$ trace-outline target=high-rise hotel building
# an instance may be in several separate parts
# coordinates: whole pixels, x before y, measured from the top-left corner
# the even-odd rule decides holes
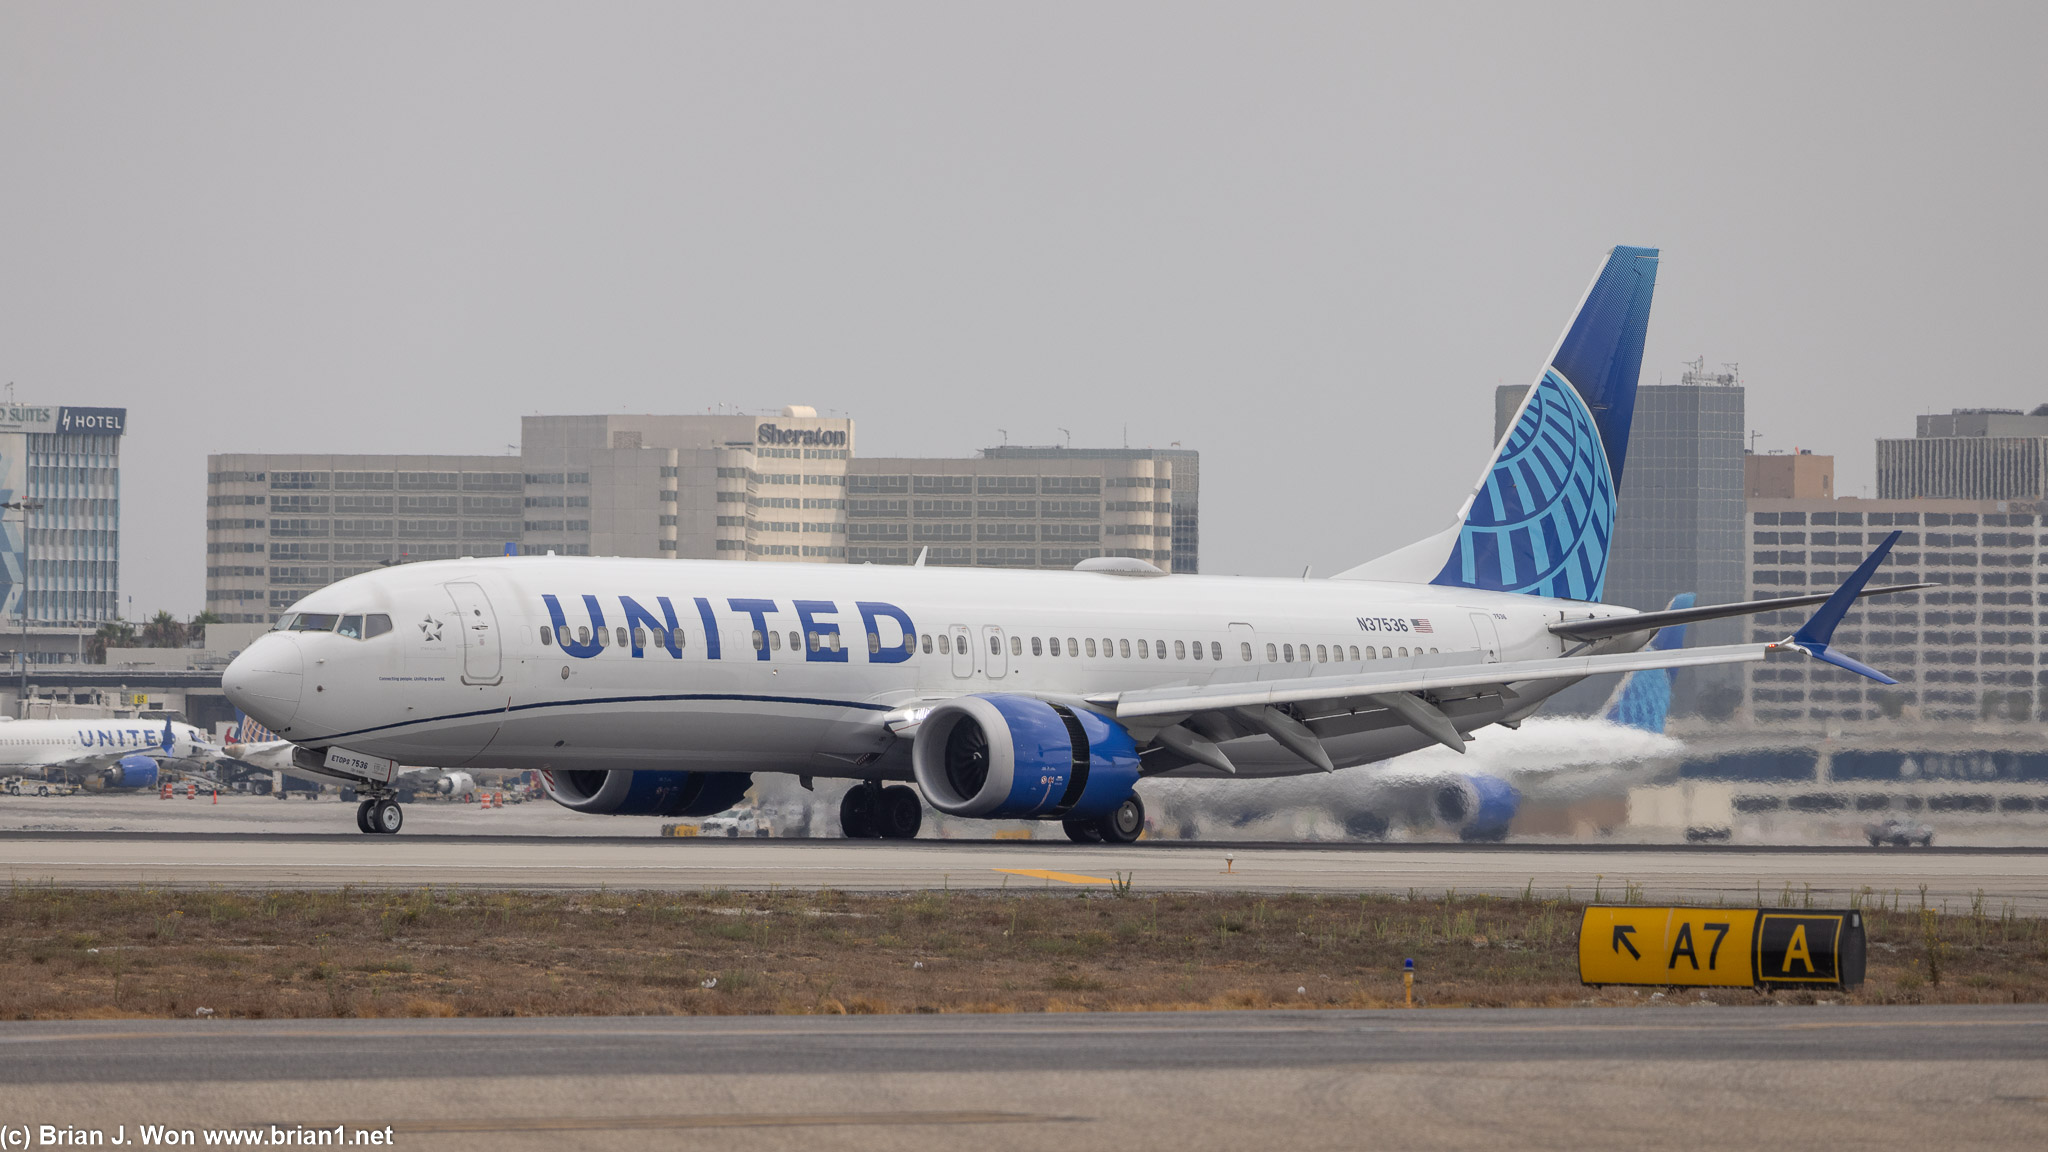
[[[0,504],[12,505],[0,512],[0,603],[10,625],[17,629],[25,613],[30,630],[88,628],[120,617],[120,450],[126,416],[125,409],[8,403],[0,406]]]

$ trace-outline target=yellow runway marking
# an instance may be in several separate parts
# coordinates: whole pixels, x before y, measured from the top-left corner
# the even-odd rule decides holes
[[[1039,869],[1003,869],[999,868],[992,871],[1073,884],[1112,884],[1116,881],[1104,878]]]

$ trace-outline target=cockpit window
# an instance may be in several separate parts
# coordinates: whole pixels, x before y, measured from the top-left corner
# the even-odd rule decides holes
[[[335,630],[338,635],[348,638],[361,639],[363,618],[359,615],[344,615],[340,620]]]
[[[290,627],[291,631],[327,632],[335,629],[338,619],[337,614],[303,613],[298,615]]]
[[[285,630],[289,629],[296,618],[297,614],[293,613],[285,613],[273,624],[270,630],[275,631]]]
[[[388,633],[392,630],[392,622],[389,614],[369,614],[364,617],[364,638],[369,639]]]

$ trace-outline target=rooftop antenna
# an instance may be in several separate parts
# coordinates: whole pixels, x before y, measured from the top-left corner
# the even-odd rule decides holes
[[[1122,426],[1123,446],[1125,449],[1129,449],[1128,432],[1128,426],[1127,423]]]

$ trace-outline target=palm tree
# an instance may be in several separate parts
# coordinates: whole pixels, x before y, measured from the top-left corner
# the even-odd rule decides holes
[[[119,621],[102,624],[88,642],[91,663],[105,664],[109,647],[136,647],[137,639],[134,626]]]
[[[143,646],[157,648],[174,648],[184,646],[187,636],[187,626],[166,610],[160,610],[142,629]]]

